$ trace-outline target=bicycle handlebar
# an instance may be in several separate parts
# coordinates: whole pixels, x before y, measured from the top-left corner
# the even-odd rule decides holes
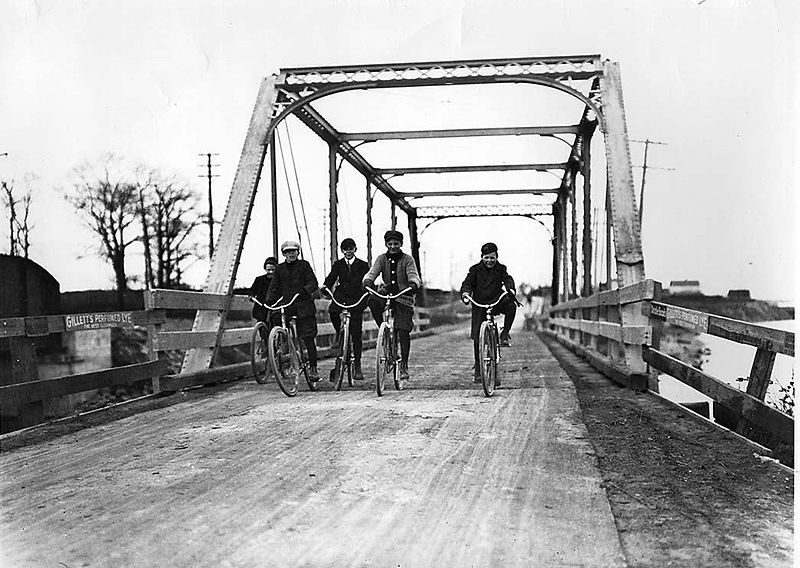
[[[337,301],[334,297],[332,293],[327,287],[323,287],[322,290],[326,290],[329,293],[331,301],[343,309],[348,309],[346,310],[352,309],[358,306],[368,295],[366,291],[359,299],[356,303],[349,305],[345,305]]]
[[[402,291],[394,295],[389,294],[385,295],[381,294],[375,290],[367,286],[366,288],[368,292],[381,298],[388,300],[396,299],[398,298],[407,292],[411,291],[413,289],[410,285]]]
[[[291,306],[294,302],[299,296],[299,291],[292,298],[289,302],[283,305],[274,304],[273,306],[269,306],[263,303],[257,299],[253,296],[247,296],[251,301],[268,310],[275,311]],[[278,302],[284,298],[282,297],[278,298]]]
[[[470,294],[465,293],[464,295],[471,303],[477,307],[482,308],[489,309],[493,308],[500,303],[500,302],[509,292],[506,288],[501,295],[500,295],[496,301],[491,304],[481,304],[475,301]]]

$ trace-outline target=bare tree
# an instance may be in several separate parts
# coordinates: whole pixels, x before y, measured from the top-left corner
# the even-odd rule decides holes
[[[28,173],[24,178],[25,190],[19,195],[14,180],[2,182],[2,199],[8,211],[9,233],[9,251],[12,256],[21,256],[29,258],[31,232],[33,227],[30,218],[31,205],[33,201],[33,192],[32,185],[36,178],[33,174]]]
[[[143,226],[143,242],[145,250],[146,276],[149,271],[151,275],[150,284],[160,288],[173,288],[182,285],[182,276],[186,268],[202,256],[199,244],[193,239],[196,229],[203,224],[203,216],[198,211],[200,203],[200,196],[191,190],[186,183],[157,171],[140,169],[139,181],[140,201],[140,215]]]
[[[99,251],[111,264],[115,280],[119,307],[124,308],[123,301],[128,279],[126,274],[125,259],[127,248],[140,238],[135,224],[138,209],[136,185],[127,179],[121,166],[121,161],[112,154],[107,154],[96,164],[85,163],[75,169],[73,187],[65,192],[65,199],[76,208],[85,223],[99,238]]]

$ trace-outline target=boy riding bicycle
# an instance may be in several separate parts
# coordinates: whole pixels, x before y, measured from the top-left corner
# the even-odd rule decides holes
[[[401,359],[398,371],[398,380],[402,382],[409,378],[408,363],[410,352],[410,333],[413,327],[413,310],[415,302],[415,292],[421,286],[421,281],[415,261],[411,256],[402,252],[403,236],[399,231],[390,230],[383,234],[387,252],[378,256],[372,267],[363,279],[363,285],[374,289],[375,279],[380,275],[383,282],[381,288],[390,294],[396,294],[408,287],[412,288],[410,292],[392,301],[392,312],[394,319],[394,327],[400,348]],[[375,309],[371,306],[371,311],[376,322],[379,326],[383,321],[383,316],[379,308]]]
[[[309,378],[315,382],[319,381],[319,375],[317,369],[317,356],[315,338],[317,334],[316,311],[313,295],[318,290],[318,283],[310,264],[306,261],[298,258],[301,245],[295,241],[286,241],[281,246],[281,251],[285,258],[285,262],[278,264],[266,296],[266,305],[274,305],[280,298],[287,302],[298,292],[298,299],[285,311],[289,317],[295,314],[297,335],[304,343],[307,351],[310,369]],[[280,312],[274,312],[272,316],[273,324],[280,325]]]
[[[362,295],[362,280],[369,270],[369,265],[363,260],[356,258],[355,253],[357,248],[355,241],[351,238],[345,238],[340,245],[343,256],[332,265],[331,270],[325,279],[323,285],[323,292],[330,293],[337,281],[338,283],[333,294],[338,303],[349,305],[356,303]],[[364,380],[361,366],[363,310],[368,306],[366,298],[357,307],[350,310],[349,328],[353,346],[354,380]],[[337,331],[336,339],[332,345],[335,348],[339,346],[341,335],[341,315],[342,308],[332,301],[328,309],[331,321]]]
[[[248,293],[261,303],[265,303],[267,294],[278,263],[275,257],[269,256],[264,262],[263,266],[265,274],[256,277]],[[255,320],[267,323],[269,328],[268,314],[268,310],[256,303],[252,309],[252,316]]]
[[[498,248],[494,243],[488,242],[481,247],[481,261],[470,267],[469,271],[462,284],[460,290],[462,301],[466,304],[470,303],[466,295],[471,296],[478,303],[488,304],[494,302],[507,288],[511,295],[506,297],[493,311],[504,315],[503,327],[500,336],[500,346],[510,346],[510,336],[509,332],[515,318],[517,303],[516,299],[513,295],[515,291],[515,284],[513,278],[508,274],[506,266],[498,262]],[[480,382],[479,330],[485,316],[484,309],[472,305],[471,320],[471,337],[473,341],[475,365],[473,382]],[[500,384],[498,379],[496,385]]]

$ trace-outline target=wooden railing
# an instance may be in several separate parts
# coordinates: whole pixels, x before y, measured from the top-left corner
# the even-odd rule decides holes
[[[764,402],[777,353],[794,357],[794,333],[660,303],[661,284],[651,279],[634,285],[573,300],[550,307],[545,332],[585,358],[596,368],[613,380],[631,388],[658,391],[658,372],[672,376],[714,400],[715,404],[722,407],[734,419],[723,423],[737,432],[766,445],[763,432],[772,440],[792,446],[794,438],[794,419]],[[745,392],[658,350],[659,334],[664,322],[757,348]]]
[[[43,421],[43,402],[53,398],[114,386],[129,384],[137,381],[154,379],[167,372],[167,361],[154,361],[46,379],[39,379],[35,338],[71,331],[78,333],[99,329],[158,325],[164,322],[164,314],[144,311],[129,311],[125,312],[101,312],[78,314],[37,316],[0,319],[0,338],[8,340],[11,362],[11,376],[2,378],[0,389],[0,412],[6,420],[13,421],[15,427],[26,427]]]
[[[201,347],[213,347],[217,341],[218,332],[172,331],[162,330],[166,321],[166,310],[200,309],[205,310],[223,309],[228,298],[220,294],[155,289],[146,291],[144,297],[146,310],[163,314],[163,322],[152,324],[148,330],[148,353],[151,360],[157,360],[160,352]],[[245,377],[251,375],[250,362],[245,362],[188,373],[168,375],[154,379],[154,392],[170,392],[193,386],[209,384]],[[329,346],[335,334],[332,323],[326,322],[329,300],[316,300],[318,325],[317,345],[320,359],[330,354]],[[219,330],[219,346],[228,347],[249,344],[251,338],[252,326]],[[373,347],[378,328],[371,318],[364,321],[364,348]],[[235,295],[231,301],[230,312],[250,312],[252,305],[247,296]],[[430,321],[426,309],[416,307],[414,333],[418,334],[427,328]],[[369,312],[364,310],[365,319]]]
[[[759,440],[757,430],[761,430],[773,438],[793,446],[794,438],[794,421],[792,417],[764,403],[777,353],[794,357],[794,333],[775,329],[653,301],[651,308],[651,317],[655,320],[723,338],[741,344],[757,347],[745,392],[658,350],[657,346],[644,346],[643,357],[646,362],[656,369],[679,380],[712,399],[733,415],[732,429],[751,438],[756,436],[757,441],[764,443],[770,440]]]
[[[214,332],[177,331],[166,329],[168,310],[224,309],[227,299],[224,295],[158,289],[145,291],[145,311],[110,312],[22,317],[0,319],[0,338],[8,340],[12,365],[10,377],[3,377],[0,386],[0,413],[7,419],[14,419],[19,428],[43,422],[43,402],[53,398],[146,380],[152,381],[153,393],[171,392],[187,387],[221,382],[249,376],[251,371],[249,362],[218,367],[187,375],[169,374],[169,362],[162,354],[167,351],[180,351],[196,347],[212,347],[217,344],[222,347],[246,345],[250,343],[252,326],[248,325]],[[39,380],[35,338],[71,331],[80,332],[104,328],[133,328],[134,326],[147,329],[147,362]],[[335,331],[331,322],[319,321],[317,341],[321,358],[328,355]],[[245,312],[244,317],[248,319],[252,306],[246,296],[233,296],[230,311]],[[371,318],[364,322],[365,348],[374,346],[377,327]],[[430,322],[426,310],[419,308],[415,310],[415,335],[424,330]],[[327,319],[328,300],[316,300],[318,320]]]
[[[550,308],[546,332],[572,350],[580,353],[596,368],[620,384],[642,391],[648,387],[648,376],[647,367],[642,357],[642,347],[652,341],[652,327],[649,320],[650,302],[660,298],[661,284],[653,280],[646,280],[639,283],[619,289],[601,292],[588,297],[577,298]]]

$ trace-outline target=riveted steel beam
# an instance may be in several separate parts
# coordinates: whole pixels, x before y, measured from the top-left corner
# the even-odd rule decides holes
[[[321,116],[309,103],[294,110],[294,115],[296,116],[322,139],[335,147],[337,153],[341,156],[391,200],[405,212],[410,213],[413,209],[386,179],[348,142],[341,140],[341,134]]]
[[[521,204],[511,204],[509,205],[489,205],[418,207],[416,210],[416,218],[463,217],[506,216],[547,216],[552,215],[551,205]]]
[[[579,130],[579,125],[572,126],[549,126],[527,127],[480,128],[460,129],[426,130],[404,131],[369,132],[361,133],[344,133],[340,135],[341,140],[350,141],[368,141],[391,140],[423,139],[469,137],[534,135],[549,136],[563,134],[577,134]]]
[[[539,164],[507,164],[460,166],[420,167],[394,168],[382,168],[375,171],[382,175],[402,175],[409,174],[442,173],[477,172],[500,171],[536,171],[563,170],[567,168],[568,163],[543,163]]]
[[[560,188],[517,188],[513,189],[485,189],[463,190],[452,190],[409,192],[403,192],[402,196],[409,199],[414,198],[450,196],[496,195],[518,194],[529,195],[537,195],[558,193]]]

